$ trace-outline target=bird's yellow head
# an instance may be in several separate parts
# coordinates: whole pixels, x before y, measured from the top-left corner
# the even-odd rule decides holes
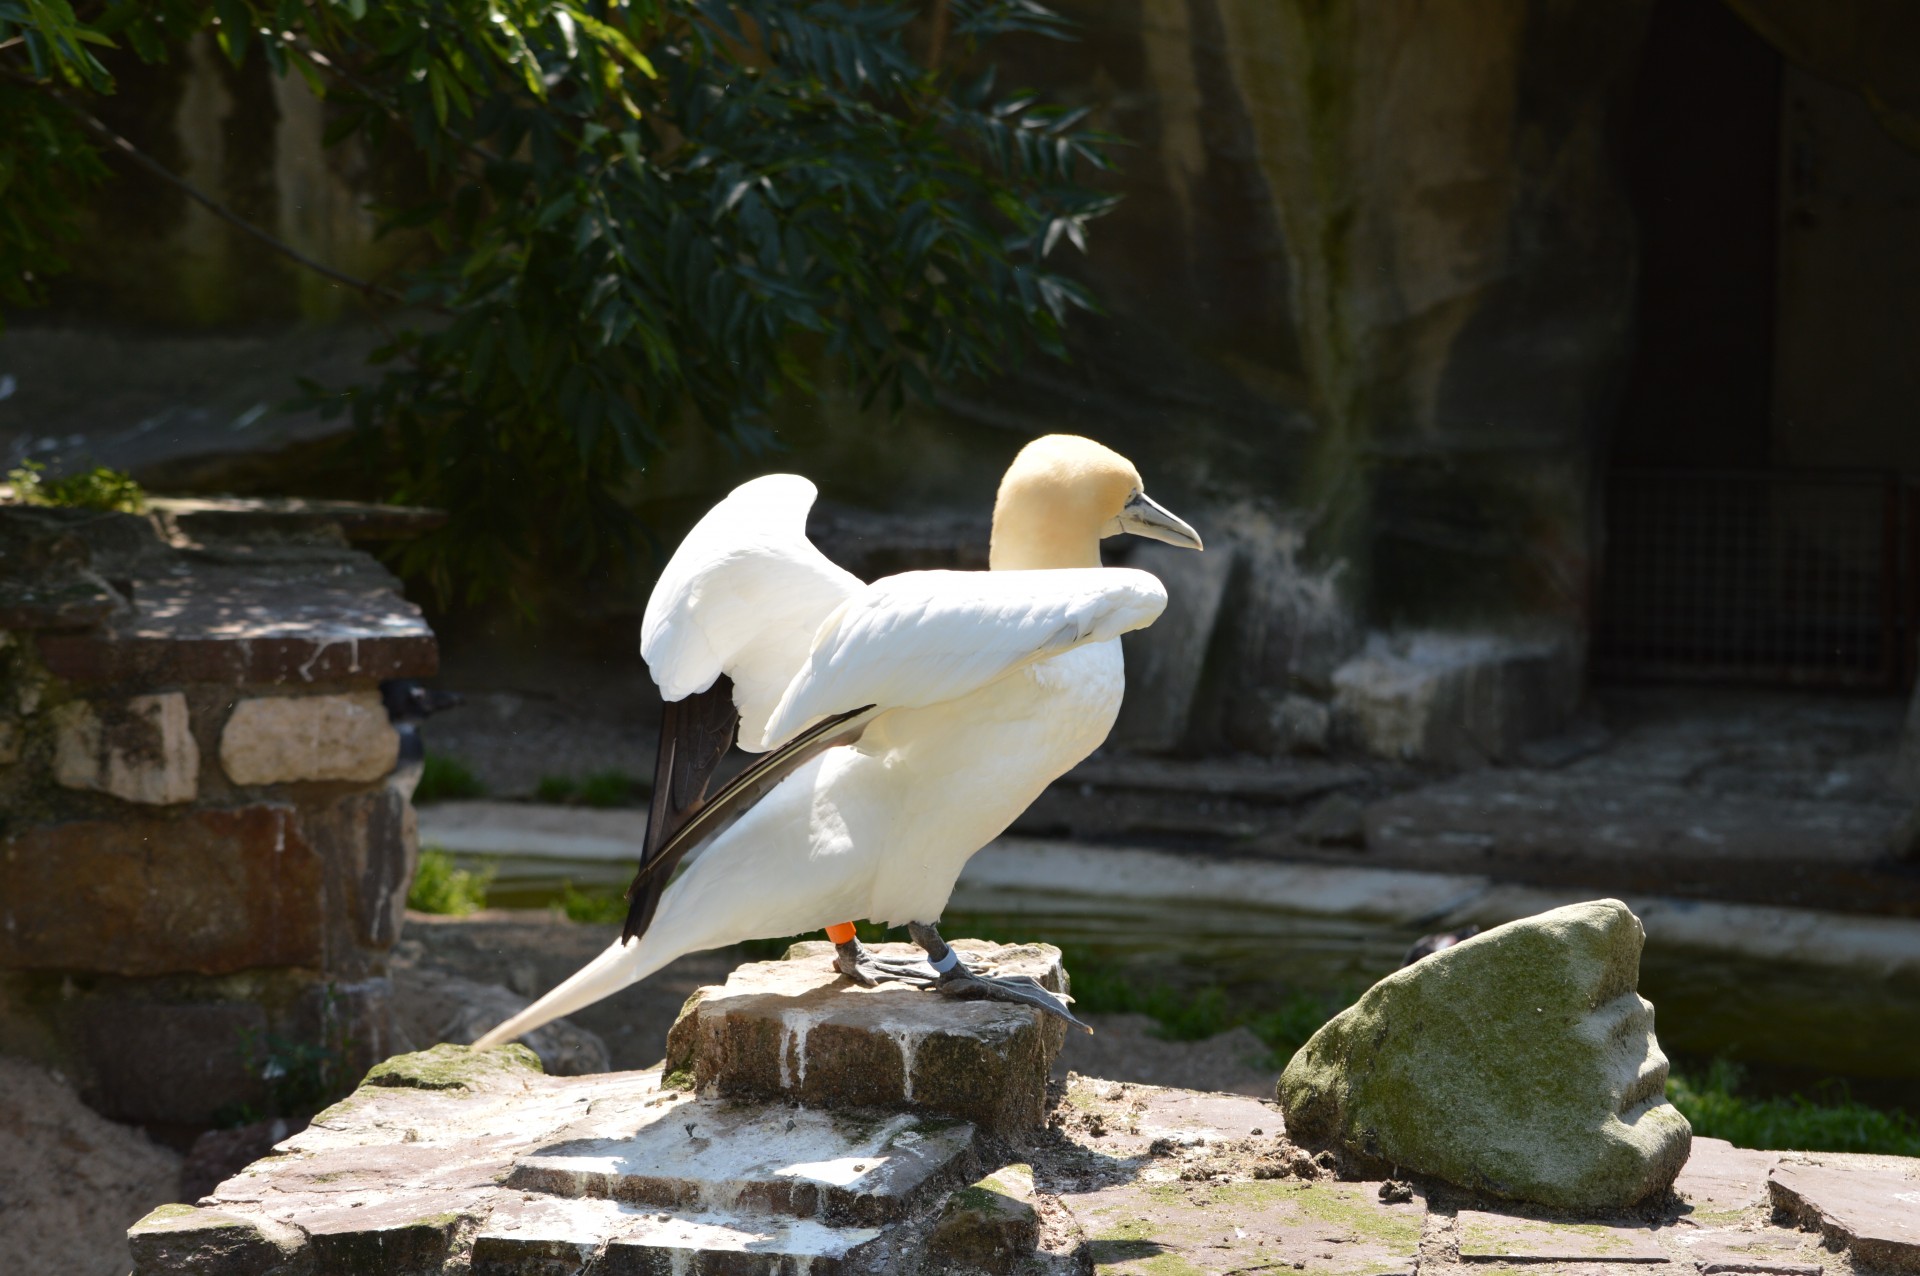
[[[1126,531],[1197,550],[1203,546],[1195,530],[1147,497],[1137,468],[1123,456],[1091,440],[1071,435],[1049,435],[1030,442],[1017,456],[1001,481],[994,512],[990,564],[995,571],[1100,566],[1099,540]]]

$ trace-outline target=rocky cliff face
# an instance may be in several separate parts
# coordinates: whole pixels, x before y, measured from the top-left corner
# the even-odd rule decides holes
[[[1073,366],[1036,365],[994,386],[967,386],[896,421],[874,419],[824,378],[818,398],[785,406],[786,464],[821,477],[829,500],[923,517],[984,509],[1000,469],[1022,436],[1059,428],[1094,434],[1133,456],[1175,507],[1201,513],[1209,542],[1237,562],[1215,583],[1218,624],[1194,640],[1211,667],[1164,721],[1131,724],[1138,738],[1176,746],[1286,747],[1310,713],[1292,695],[1327,704],[1334,667],[1358,650],[1367,626],[1503,627],[1520,618],[1582,624],[1590,553],[1589,500],[1597,445],[1628,356],[1633,282],[1633,224],[1608,142],[1632,77],[1650,0],[1447,0],[1415,6],[1354,6],[1311,0],[1068,0],[1081,40],[1015,40],[991,51],[1009,77],[1095,108],[1098,121],[1124,137],[1117,213],[1097,224],[1084,270],[1109,312],[1079,324]],[[360,271],[378,267],[355,201],[382,178],[369,158],[320,150],[324,110],[299,88],[209,59],[128,81],[116,118],[150,148],[305,250]],[[118,248],[70,289],[59,315],[82,333],[131,317],[168,322],[278,320],[327,308],[244,259],[249,249],[178,201],[129,177],[106,195],[97,238]],[[41,328],[0,339],[0,366],[19,375],[18,393],[0,408],[0,439],[78,436],[97,455],[123,442],[160,473],[184,456],[233,447],[232,351],[207,343],[202,378],[177,375],[193,353],[174,348],[148,394],[104,396],[86,360]],[[691,431],[647,478],[662,536],[741,475],[738,459]],[[170,457],[129,428],[159,416],[168,423]],[[247,421],[266,438],[307,437],[285,423]],[[134,231],[120,225],[135,204],[156,213]],[[229,287],[237,269],[267,290]]]

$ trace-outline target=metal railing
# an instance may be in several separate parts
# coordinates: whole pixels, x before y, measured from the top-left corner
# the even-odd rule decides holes
[[[1893,689],[1912,685],[1920,615],[1920,489],[1894,475],[1837,472],[1625,470],[1610,474],[1605,502],[1606,531],[1597,591],[1593,659],[1595,676],[1612,680],[1682,680]]]

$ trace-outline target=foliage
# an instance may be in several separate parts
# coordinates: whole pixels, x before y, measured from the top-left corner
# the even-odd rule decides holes
[[[447,800],[472,799],[486,796],[486,786],[467,765],[456,758],[440,754],[428,753],[424,760],[421,778],[413,794],[413,800],[417,805]]]
[[[561,905],[564,915],[573,922],[594,924],[620,922],[625,919],[628,909],[628,903],[620,892],[609,890],[580,890],[570,882],[563,883]]]
[[[6,475],[16,501],[24,504],[67,507],[138,514],[145,509],[145,492],[127,473],[101,467],[49,481],[43,477],[45,466],[29,459]]]
[[[226,1105],[214,1114],[214,1125],[230,1127],[280,1117],[305,1119],[351,1092],[358,1079],[350,1064],[354,1043],[337,1012],[338,993],[331,983],[325,987],[322,1010],[323,1040],[314,1043],[245,1028],[239,1030],[242,1069],[265,1082],[265,1108],[243,1101]]]
[[[1693,1079],[1676,1072],[1669,1075],[1667,1097],[1687,1118],[1697,1135],[1725,1139],[1741,1147],[1784,1150],[1870,1152],[1920,1157],[1920,1121],[1902,1110],[1881,1110],[1853,1100],[1842,1083],[1828,1082],[1822,1088],[1828,1091],[1818,1103],[1797,1093],[1788,1098],[1751,1099],[1738,1094],[1745,1078],[1739,1066],[1725,1059],[1714,1059],[1703,1078]]]
[[[456,867],[453,857],[441,848],[422,848],[414,879],[409,888],[406,906],[417,911],[440,915],[467,916],[484,907],[495,870],[491,865],[478,872]]]
[[[448,593],[502,591],[531,558],[592,563],[631,540],[625,502],[634,478],[663,447],[663,426],[688,409],[735,448],[764,448],[774,400],[828,359],[868,401],[930,394],[936,382],[1008,368],[1030,348],[1061,355],[1066,317],[1091,298],[1055,266],[1060,243],[1084,248],[1086,224],[1112,203],[1084,180],[1107,165],[1107,138],[1083,127],[1087,111],[1046,104],[982,71],[984,42],[1010,32],[1064,37],[1066,23],[1033,0],[268,0],[106,0],[77,19],[65,0],[0,0],[0,82],[27,107],[0,143],[0,177],[16,188],[0,205],[0,301],[33,300],[81,191],[102,172],[70,108],[114,86],[95,49],[126,48],[149,63],[177,57],[194,34],[210,30],[232,62],[263,55],[278,75],[298,74],[330,103],[331,142],[355,137],[373,152],[410,154],[418,189],[391,193],[382,227],[414,237],[427,251],[366,296],[439,317],[395,328],[370,385],[305,388],[311,402],[360,421],[394,499],[448,508],[447,526],[405,548],[402,562]],[[953,36],[912,53],[926,5]]]
[[[571,778],[557,775],[544,775],[537,781],[534,796],[538,802],[557,805],[566,804],[573,798],[577,786]]]

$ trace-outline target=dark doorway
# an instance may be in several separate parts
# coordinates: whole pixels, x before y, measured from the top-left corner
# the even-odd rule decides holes
[[[1653,11],[1626,131],[1625,163],[1640,235],[1636,353],[1611,445],[1604,506],[1607,523],[1597,603],[1593,668],[1608,680],[1672,679],[1884,688],[1910,683],[1917,594],[1912,577],[1919,501],[1891,471],[1831,470],[1836,453],[1783,447],[1776,374],[1782,336],[1782,122],[1791,73],[1780,55],[1720,0],[1660,0]]]
[[[1614,467],[1757,468],[1769,464],[1769,418],[1774,330],[1782,58],[1720,0],[1660,0],[1653,12],[1628,122],[1625,161],[1640,237],[1636,357],[1611,452]]]

